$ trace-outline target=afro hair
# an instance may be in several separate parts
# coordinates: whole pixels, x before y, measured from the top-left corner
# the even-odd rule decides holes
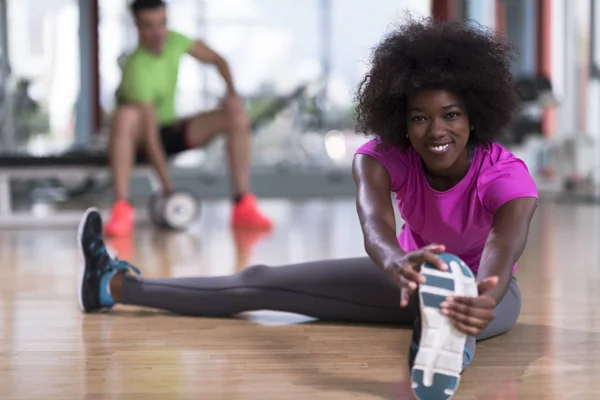
[[[407,136],[407,103],[410,95],[421,89],[438,89],[451,91],[460,97],[466,107],[472,131],[468,142],[474,146],[494,142],[511,123],[520,105],[520,99],[510,71],[512,47],[492,31],[476,26],[470,26],[459,23],[435,23],[430,19],[416,20],[409,16],[406,23],[388,34],[373,51],[370,69],[358,87],[356,115],[358,132],[371,136],[376,136],[382,144],[405,150],[411,146]]]

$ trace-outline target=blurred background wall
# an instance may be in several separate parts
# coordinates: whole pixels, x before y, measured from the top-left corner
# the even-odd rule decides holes
[[[517,51],[512,73],[526,95],[522,117],[502,141],[525,160],[542,186],[561,190],[582,182],[597,182],[596,140],[600,131],[598,79],[598,33],[595,27],[598,12],[595,0],[301,0],[169,0],[169,27],[202,39],[226,57],[255,124],[253,141],[255,173],[272,174],[302,170],[321,175],[337,171],[347,174],[354,149],[367,139],[354,131],[354,92],[366,69],[370,52],[390,27],[402,21],[407,11],[415,15],[432,16],[439,21],[450,20],[466,21],[494,28],[513,45]],[[60,153],[75,148],[103,148],[121,71],[119,61],[137,45],[135,28],[125,0],[0,0],[0,140],[2,153],[25,153],[34,156]],[[181,116],[214,106],[223,92],[223,84],[215,70],[184,58],[179,79],[177,109]],[[222,170],[222,143],[217,141],[205,149],[189,153],[176,160],[176,165],[217,173]],[[354,188],[347,182],[339,187],[340,193],[350,194]],[[290,189],[295,185],[292,175],[288,192],[302,194],[302,189]]]

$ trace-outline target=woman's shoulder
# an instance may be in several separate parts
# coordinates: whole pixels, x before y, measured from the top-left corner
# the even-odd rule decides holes
[[[355,151],[355,155],[361,154],[369,156],[374,158],[385,167],[390,175],[392,186],[392,191],[397,192],[403,188],[410,171],[414,170],[415,163],[414,150],[410,149],[405,151],[383,143],[378,139],[372,139],[363,144]]]
[[[478,147],[478,153],[480,165],[481,166],[480,173],[489,172],[490,170],[507,169],[524,169],[528,171],[527,167],[524,161],[518,157],[511,151],[502,145],[496,142]]]
[[[514,198],[521,197],[538,197],[537,189],[535,181],[528,168],[525,162],[503,146],[497,143],[491,144],[478,148],[479,160],[479,172],[477,178],[477,190],[482,202],[490,212],[494,212],[503,203]]]
[[[369,140],[357,148],[354,154],[364,154],[369,155],[383,162],[387,162],[406,163],[410,161],[411,149],[405,151],[390,145],[387,145],[376,138]]]

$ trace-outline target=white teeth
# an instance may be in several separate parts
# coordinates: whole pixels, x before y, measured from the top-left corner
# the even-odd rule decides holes
[[[429,147],[435,151],[444,151],[448,146],[448,144],[444,145],[438,146],[431,146]]]

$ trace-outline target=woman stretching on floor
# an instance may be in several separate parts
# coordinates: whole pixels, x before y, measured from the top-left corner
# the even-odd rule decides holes
[[[494,141],[509,124],[519,105],[511,77],[509,47],[492,33],[456,24],[436,24],[411,20],[386,36],[373,53],[372,67],[359,88],[357,113],[359,129],[376,137],[357,150],[352,169],[357,188],[357,208],[368,258],[320,261],[274,268],[262,265],[251,266],[233,276],[151,279],[139,278],[139,270],[126,262],[110,259],[103,242],[101,217],[94,209],[87,211],[80,224],[79,241],[84,261],[79,286],[80,306],[85,313],[110,308],[116,303],[149,307],[186,315],[223,318],[247,311],[268,309],[303,314],[326,321],[405,324],[415,326],[409,357],[414,391],[420,399],[449,398],[457,386],[460,374],[474,355],[475,342],[507,332],[518,319],[522,300],[513,272],[526,244],[530,223],[537,205],[537,188],[524,163]],[[396,238],[394,212],[389,192],[393,192],[405,224],[400,235]],[[447,253],[460,257],[465,265]]]

